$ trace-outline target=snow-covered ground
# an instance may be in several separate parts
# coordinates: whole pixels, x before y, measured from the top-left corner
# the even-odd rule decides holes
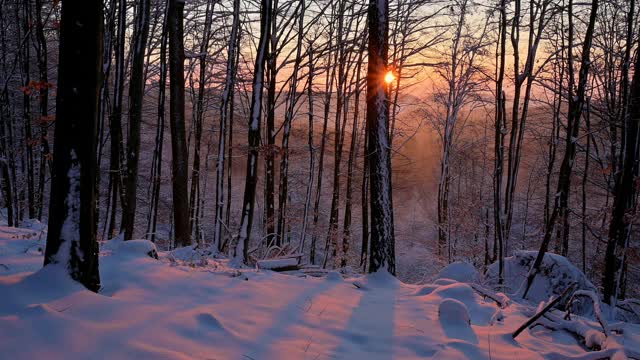
[[[485,299],[468,284],[442,279],[426,285],[407,285],[384,273],[347,278],[334,271],[322,278],[308,278],[248,269],[238,270],[227,266],[225,261],[194,259],[187,261],[189,250],[160,254],[160,261],[149,257],[150,243],[142,242],[108,244],[103,247],[100,270],[103,288],[100,294],[89,292],[68,278],[62,268],[54,265],[41,270],[44,237],[38,231],[0,227],[0,359],[403,359],[599,359],[614,354],[615,347],[603,352],[590,351],[572,333],[541,326],[526,330],[514,341],[511,334],[537,310],[535,306],[513,302],[501,310],[494,300]],[[640,326],[628,324],[616,324],[622,334],[612,332],[607,340],[610,344],[623,345],[631,356],[640,350]],[[581,321],[591,330],[599,334],[601,325],[591,321]]]

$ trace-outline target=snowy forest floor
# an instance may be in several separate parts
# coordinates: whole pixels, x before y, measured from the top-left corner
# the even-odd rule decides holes
[[[322,278],[307,278],[251,269],[235,269],[226,265],[226,261],[212,259],[199,263],[180,261],[175,253],[160,253],[159,261],[147,256],[149,242],[135,242],[105,246],[101,249],[100,268],[103,289],[97,295],[70,280],[60,266],[49,266],[41,271],[44,237],[39,231],[0,227],[0,359],[116,359],[129,358],[150,359],[506,359],[599,359],[579,339],[565,330],[554,331],[540,325],[524,331],[515,341],[510,335],[536,311],[535,304],[514,303],[501,310],[494,301],[482,297],[467,284],[442,279],[428,285],[410,285],[402,283],[385,273],[345,278],[335,271]],[[640,350],[640,326],[624,324],[624,333],[610,335],[614,341],[636,351]],[[465,323],[464,306],[470,315],[471,327]],[[596,322],[584,321],[596,331],[600,328]]]

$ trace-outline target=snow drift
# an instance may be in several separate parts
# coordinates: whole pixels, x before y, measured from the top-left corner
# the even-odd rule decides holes
[[[100,269],[103,287],[99,295],[89,292],[68,278],[63,270],[55,265],[41,270],[43,241],[36,237],[10,238],[15,229],[0,228],[0,323],[0,357],[10,359],[93,359],[97,358],[176,359],[557,359],[590,359],[602,355],[588,349],[568,330],[561,327],[551,330],[553,324],[526,329],[515,341],[512,332],[527,320],[536,309],[528,305],[515,303],[501,307],[489,297],[484,296],[471,284],[442,279],[427,285],[407,285],[384,273],[345,278],[333,271],[325,278],[309,278],[285,275],[263,270],[230,268],[225,260],[210,259],[182,264],[180,252],[173,254],[159,252],[159,261],[148,255],[149,245],[142,242],[106,247],[101,255]],[[640,327],[628,324],[614,324],[607,341],[633,349],[640,347]],[[583,320],[581,331],[599,333],[601,329],[599,323]]]

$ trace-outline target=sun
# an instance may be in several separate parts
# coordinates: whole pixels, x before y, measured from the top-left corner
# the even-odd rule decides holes
[[[389,84],[393,83],[396,79],[396,77],[393,71],[391,70],[389,70],[385,75],[384,79],[385,83]]]

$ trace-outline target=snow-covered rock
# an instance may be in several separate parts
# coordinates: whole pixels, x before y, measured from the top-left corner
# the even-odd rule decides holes
[[[465,262],[453,262],[445,267],[437,274],[436,279],[451,279],[459,282],[476,283],[480,281],[481,277],[480,273],[477,270],[472,264]]]
[[[147,240],[130,240],[124,241],[120,238],[115,238],[103,244],[102,250],[111,251],[119,255],[126,256],[147,256],[158,260],[158,252],[155,244]]]

